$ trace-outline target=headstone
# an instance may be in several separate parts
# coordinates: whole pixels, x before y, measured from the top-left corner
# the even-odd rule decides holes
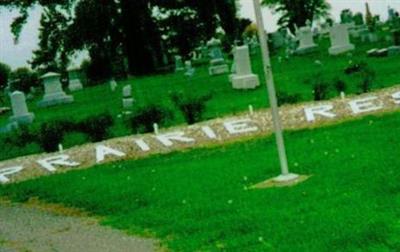
[[[178,55],[176,55],[175,58],[175,71],[177,72],[185,70],[184,65],[182,59],[182,57]]]
[[[311,29],[310,27],[301,27],[297,32],[297,38],[299,41],[299,46],[296,51],[296,54],[306,54],[312,52],[313,52],[317,49],[317,45],[314,43],[312,30]]]
[[[207,59],[209,58],[209,54],[208,47],[206,45],[202,45],[200,51],[201,49],[201,59]]]
[[[30,124],[33,122],[34,118],[34,114],[29,112],[28,109],[24,93],[19,91],[15,91],[10,95],[11,103],[12,110],[13,114],[10,118],[10,122],[13,123],[15,122],[19,124],[19,125],[24,124]]]
[[[80,69],[78,68],[69,68],[68,71],[69,83],[68,88],[71,92],[78,91],[83,89],[83,87],[82,83],[80,79],[81,75],[80,74]]]
[[[275,49],[278,49],[284,46],[285,44],[285,36],[282,31],[279,30],[275,32],[270,34],[271,40],[272,40],[272,44]]]
[[[194,75],[195,71],[196,70],[192,67],[192,63],[189,59],[189,61],[185,61],[185,67],[186,71],[184,75],[190,77],[192,77]]]
[[[115,79],[111,79],[109,82],[110,88],[112,92],[114,92],[118,86],[117,81],[116,83]]]
[[[45,107],[57,105],[62,104],[71,103],[75,100],[74,99],[73,97],[68,95],[63,91],[62,86],[60,80],[60,74],[56,73],[51,73],[51,72],[41,76],[41,78],[44,84],[44,88],[45,92],[43,99],[37,104],[41,107]]]
[[[236,73],[232,77],[232,85],[234,89],[254,89],[260,85],[258,76],[252,73],[251,64],[248,46],[240,46],[235,48],[235,53],[234,57],[236,68]]]
[[[371,49],[367,51],[367,55],[370,57],[376,56],[377,55],[377,51],[380,49],[374,48],[372,49]]]
[[[210,62],[209,73],[211,76],[224,74],[229,72],[229,67],[226,63],[223,54],[221,47],[221,41],[217,39],[211,39],[207,44],[210,53],[209,54],[211,58]]]
[[[395,56],[400,55],[400,46],[391,46],[389,47],[388,48],[388,55],[391,56]]]
[[[355,49],[355,47],[352,43],[351,45],[349,37],[348,29],[347,25],[343,24],[335,24],[331,29],[330,34],[331,46],[329,49],[329,54],[332,55],[336,55],[350,51]]]
[[[123,109],[128,110],[132,109],[134,101],[133,97],[132,96],[132,89],[131,85],[127,85],[123,87],[123,99],[122,101],[123,105]]]

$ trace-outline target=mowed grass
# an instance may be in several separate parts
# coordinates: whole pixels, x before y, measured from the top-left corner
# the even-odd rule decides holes
[[[302,174],[313,175],[309,180],[294,187],[263,190],[248,190],[250,186],[277,175],[279,167],[275,145],[272,137],[234,144],[218,148],[202,149],[139,160],[102,165],[86,170],[75,171],[25,182],[0,188],[0,194],[22,202],[34,196],[45,201],[83,209],[104,218],[103,224],[137,234],[151,234],[160,239],[173,251],[371,251],[400,251],[400,144],[398,138],[400,131],[400,112],[383,116],[370,117],[336,126],[311,130],[286,133],[289,161],[292,171]]]
[[[73,93],[75,103],[48,108],[39,108],[36,104],[42,98],[40,94],[28,104],[29,108],[35,115],[35,121],[31,128],[39,128],[43,123],[66,119],[76,121],[105,112],[109,112],[115,120],[115,125],[111,128],[109,138],[129,135],[137,131],[130,128],[122,116],[122,88],[126,85],[132,85],[133,95],[136,100],[135,108],[144,107],[153,104],[169,108],[175,116],[160,127],[185,124],[182,114],[172,103],[170,97],[172,93],[179,92],[194,95],[212,94],[212,99],[208,102],[203,118],[205,120],[233,114],[247,110],[250,104],[256,109],[269,107],[269,103],[266,91],[260,52],[252,56],[252,67],[254,72],[259,75],[261,86],[255,90],[233,90],[226,75],[209,77],[207,65],[196,67],[196,72],[193,78],[185,77],[183,72],[134,78],[119,81],[119,86],[115,92],[111,92],[109,85],[105,84],[93,87],[87,87],[83,90]],[[328,51],[330,44],[329,39],[325,38],[317,41],[319,47],[318,51],[310,55],[294,56],[285,61],[283,49],[272,55],[272,60],[275,82],[278,91],[290,94],[299,94],[302,101],[309,101],[313,99],[313,80],[316,73],[321,73],[324,79],[329,83],[338,78],[342,79],[347,83],[348,89],[347,93],[352,94],[360,92],[358,86],[361,80],[357,74],[349,76],[344,73],[344,69],[352,62],[366,61],[371,68],[375,70],[377,78],[371,86],[372,90],[395,85],[400,83],[400,76],[398,72],[400,65],[399,56],[383,58],[368,58],[366,54],[367,49],[389,46],[389,42],[369,43],[362,43],[355,41],[356,51],[338,56],[329,56]],[[0,144],[7,145],[8,149],[0,154],[0,161],[26,155],[44,152],[36,142],[24,147],[11,146],[0,135]],[[86,143],[90,140],[82,134],[71,133],[65,136],[62,142],[64,148],[68,148]],[[11,112],[0,116],[0,127],[6,126]],[[328,98],[337,97],[338,93],[334,89],[332,84]],[[317,64],[316,61],[322,62],[322,66]],[[228,64],[231,65],[231,60],[227,60]]]
[[[155,75],[119,81],[119,86],[115,93],[111,92],[108,84],[92,87],[87,87],[82,91],[73,93],[76,101],[72,104],[48,108],[39,108],[36,104],[41,99],[41,95],[29,103],[29,109],[36,114],[35,125],[58,119],[69,119],[78,120],[107,111],[113,115],[117,122],[112,131],[114,136],[123,136],[131,132],[117,116],[122,113],[122,87],[126,85],[133,85],[133,95],[136,100],[135,107],[141,107],[151,104],[161,105],[169,108],[174,111],[175,119],[168,122],[166,126],[184,123],[182,115],[172,103],[170,99],[170,94],[176,92],[182,92],[194,95],[213,94],[212,100],[208,104],[204,119],[219,117],[223,115],[232,114],[246,110],[250,104],[255,108],[264,108],[269,106],[263,75],[263,70],[260,53],[252,56],[252,67],[254,72],[260,76],[262,86],[257,89],[246,91],[232,89],[227,75],[216,76],[210,77],[208,73],[208,64],[197,68],[193,78],[185,77],[183,72],[163,75]],[[316,53],[302,56],[294,56],[287,60],[280,61],[279,58],[284,58],[284,50],[280,51],[272,56],[272,61],[275,80],[278,91],[293,94],[300,94],[304,101],[312,100],[312,80],[317,72],[321,72],[324,79],[330,82],[337,78],[343,79],[348,84],[348,93],[355,93],[361,91],[357,87],[361,80],[357,75],[348,76],[344,74],[344,70],[350,61],[356,62],[365,61],[377,74],[377,78],[371,87],[375,89],[400,84],[400,77],[397,73],[400,66],[399,57],[375,58],[367,58],[366,51],[371,48],[388,46],[391,44],[384,42],[363,44],[355,41],[357,49],[351,53],[338,56],[330,56],[327,51],[330,45],[329,38],[316,41],[320,47]],[[0,116],[0,126],[5,125],[10,114]],[[339,94],[332,88],[329,97],[334,97]],[[321,62],[322,66],[315,64],[317,60]],[[231,65],[231,60],[227,60],[228,64]]]

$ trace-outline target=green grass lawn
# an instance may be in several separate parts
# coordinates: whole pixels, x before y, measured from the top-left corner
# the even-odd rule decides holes
[[[279,174],[277,155],[273,138],[255,140],[213,149],[202,149],[141,160],[102,165],[87,170],[75,171],[25,182],[0,188],[0,194],[21,202],[35,196],[45,201],[83,209],[97,215],[105,217],[103,223],[136,234],[151,234],[160,239],[173,251],[330,251],[400,251],[400,144],[398,140],[400,126],[400,112],[383,116],[370,117],[336,126],[307,131],[291,132],[286,134],[289,162],[293,171],[302,174],[314,175],[311,179],[295,187],[264,190],[246,190],[249,186]]]
[[[128,84],[132,85],[134,96],[137,101],[136,106],[146,106],[146,104],[159,104],[170,108],[175,113],[175,119],[168,121],[164,127],[184,123],[182,115],[173,105],[169,97],[171,93],[181,91],[198,95],[213,93],[213,98],[208,103],[204,119],[214,118],[247,110],[249,103],[255,108],[264,108],[269,106],[263,75],[260,53],[252,57],[253,69],[261,78],[261,87],[255,90],[247,91],[233,90],[226,75],[212,77],[208,76],[208,66],[198,67],[195,76],[190,80],[181,73],[176,73],[164,75],[157,75],[120,81],[118,89],[113,94],[107,84],[94,87],[88,87],[81,91],[74,93],[75,102],[72,104],[48,108],[38,108],[36,104],[40,97],[29,103],[30,110],[35,113],[36,121],[32,127],[37,127],[42,123],[59,119],[79,120],[94,115],[109,111],[117,122],[112,129],[112,137],[128,135],[132,133],[126,126],[123,120],[117,116],[122,113],[122,87]],[[313,99],[312,91],[313,87],[308,81],[317,72],[322,71],[324,78],[330,81],[338,77],[346,81],[350,93],[355,93],[360,90],[356,87],[360,82],[359,76],[346,76],[343,71],[350,61],[365,61],[377,72],[377,78],[373,86],[374,89],[400,84],[400,76],[398,72],[400,65],[399,57],[375,58],[367,58],[366,53],[369,48],[388,46],[384,43],[368,44],[357,43],[356,50],[349,55],[333,56],[328,55],[329,42],[327,38],[319,41],[319,51],[311,55],[291,57],[288,61],[279,62],[278,58],[283,56],[284,52],[277,52],[272,59],[275,80],[278,91],[294,94],[300,94],[305,102]],[[41,152],[40,147],[35,145],[24,148],[18,148],[0,156],[0,161],[22,155]],[[79,135],[67,135],[63,144],[65,148],[85,143],[89,140]],[[0,116],[0,127],[6,124],[10,114]],[[322,68],[314,63],[317,59],[323,63]],[[329,97],[337,96],[336,91],[331,90]]]

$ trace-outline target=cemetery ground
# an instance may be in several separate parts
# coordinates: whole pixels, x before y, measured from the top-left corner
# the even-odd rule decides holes
[[[30,111],[35,114],[35,121],[31,128],[39,128],[42,123],[58,120],[69,120],[76,121],[108,111],[116,122],[111,129],[109,138],[128,135],[135,133],[127,127],[122,118],[118,117],[122,112],[122,86],[129,84],[133,86],[133,95],[136,101],[134,107],[144,107],[150,104],[162,105],[172,110],[175,118],[167,121],[162,127],[183,124],[184,120],[182,115],[171,102],[170,95],[175,92],[200,95],[212,93],[212,98],[208,103],[203,119],[209,119],[246,110],[250,104],[256,109],[266,107],[268,103],[267,94],[264,85],[255,90],[245,91],[233,90],[226,75],[211,77],[207,74],[207,64],[196,68],[196,74],[191,78],[185,77],[183,72],[170,74],[128,79],[119,81],[119,87],[115,92],[111,92],[108,84],[92,87],[87,87],[83,90],[73,93],[75,99],[74,103],[61,106],[46,108],[40,108],[35,105],[41,98],[40,94],[28,104]],[[344,80],[348,87],[347,93],[356,93],[361,91],[358,86],[362,79],[357,75],[345,75],[344,70],[350,63],[365,62],[376,72],[376,79],[370,88],[375,89],[400,84],[400,78],[398,71],[400,64],[398,56],[377,58],[367,58],[366,51],[375,47],[379,48],[386,46],[385,42],[370,44],[356,43],[356,50],[350,54],[346,54],[339,56],[329,56],[328,51],[329,43],[328,39],[319,40],[319,51],[310,55],[294,56],[285,61],[283,51],[278,52],[272,59],[275,79],[278,91],[286,93],[290,95],[299,94],[301,101],[313,100],[312,91],[316,73],[321,72],[323,77],[327,82],[331,82],[337,78]],[[0,160],[10,159],[19,156],[43,152],[36,142],[23,147],[13,148],[5,143],[1,136],[0,143],[10,147],[0,153]],[[85,135],[77,133],[68,133],[62,143],[65,148],[85,143],[89,141]],[[260,55],[253,55],[252,60],[254,72],[259,75],[262,85],[264,82]],[[10,114],[0,115],[0,125],[5,126]],[[332,86],[327,98],[338,96],[337,91]],[[316,64],[315,61],[321,61],[322,65]],[[279,57],[284,59],[280,62]]]
[[[0,195],[22,202],[35,198],[43,201],[81,209],[94,215],[103,217],[102,224],[138,235],[149,235],[159,239],[172,251],[400,251],[400,183],[399,161],[400,146],[397,140],[400,121],[400,111],[396,113],[365,117],[361,119],[333,126],[311,130],[293,131],[286,134],[289,163],[293,172],[312,176],[308,181],[292,187],[263,190],[250,189],[252,185],[279,174],[279,167],[274,138],[270,137],[246,141],[217,148],[207,148],[177,153],[140,160],[119,162],[97,166],[87,170],[74,171],[1,187]]]

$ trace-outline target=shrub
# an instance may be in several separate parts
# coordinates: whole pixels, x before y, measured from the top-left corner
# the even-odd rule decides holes
[[[47,152],[51,152],[59,150],[58,149],[58,145],[63,141],[65,133],[72,131],[75,127],[74,123],[73,123],[69,121],[55,121],[51,122],[45,123],[41,125],[37,139],[38,144]]]
[[[109,134],[109,129],[114,125],[114,121],[112,117],[109,113],[105,113],[87,118],[77,124],[75,130],[83,133],[87,134],[91,142],[96,142],[104,140],[109,137],[110,133]]]
[[[374,70],[368,67],[365,67],[362,72],[360,72],[361,77],[361,81],[359,85],[361,92],[365,93],[369,91],[370,91],[372,85],[374,80],[375,80],[376,74]]]
[[[337,91],[338,93],[345,92],[347,89],[347,84],[342,80],[338,78],[339,79],[334,80],[334,87]]]
[[[4,141],[7,145],[12,145],[18,147],[23,147],[31,143],[36,141],[36,132],[28,127],[28,126],[21,125],[18,129],[11,132],[9,134],[5,136]]]
[[[328,84],[322,82],[320,83],[315,84],[313,89],[314,99],[315,101],[319,101],[327,99],[328,95],[329,88]]]
[[[293,104],[298,103],[301,99],[301,95],[299,94],[289,94],[285,92],[278,92],[277,95],[277,101],[279,106],[283,105],[284,104]]]
[[[350,62],[348,66],[345,68],[344,72],[348,75],[349,75],[360,72],[361,71],[367,66],[367,63],[363,62],[354,62],[356,63]]]
[[[161,125],[167,122],[168,120],[173,119],[173,113],[168,109],[155,105],[150,105],[146,107],[138,109],[128,120],[128,125],[134,133],[145,133],[152,132],[154,123]]]
[[[13,81],[10,87],[12,92],[16,90],[21,91],[25,93],[29,93],[31,87],[35,87],[39,86],[39,80],[38,75],[34,72],[27,68],[18,68],[18,69],[13,72],[12,71],[11,78]]]
[[[206,107],[206,103],[212,98],[211,94],[200,96],[195,97],[182,95],[184,94],[182,93],[176,93],[171,95],[171,99],[173,102],[179,109],[182,112],[186,122],[189,124],[193,124],[202,120],[204,111],[205,111]]]

